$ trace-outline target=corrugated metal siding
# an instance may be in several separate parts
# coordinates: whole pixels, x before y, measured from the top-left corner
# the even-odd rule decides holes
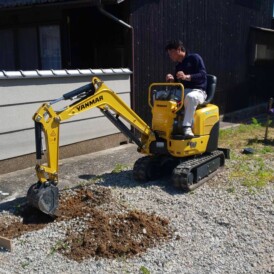
[[[131,2],[131,24],[134,28],[135,44],[135,85],[136,111],[145,115],[147,122],[151,119],[147,104],[147,88],[151,82],[164,81],[166,73],[174,71],[174,65],[163,50],[168,39],[181,39],[189,50],[200,53],[205,62],[208,73],[215,74],[218,78],[217,91],[213,102],[219,105],[222,113],[245,107],[248,103],[247,76],[247,56],[249,28],[253,25],[270,28],[272,16],[272,0],[261,1],[261,8],[257,10],[237,5],[234,0],[221,0],[217,1],[209,0],[158,0],[140,0]]]

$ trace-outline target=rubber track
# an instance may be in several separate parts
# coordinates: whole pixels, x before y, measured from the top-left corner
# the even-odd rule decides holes
[[[204,177],[199,181],[191,185],[188,185],[187,179],[189,174],[194,170],[199,167],[203,166],[204,164],[208,163],[212,160],[220,157],[221,159],[220,168],[224,163],[224,161],[225,157],[223,152],[219,150],[216,150],[210,154],[204,155],[191,159],[185,161],[181,163],[175,168],[174,167],[173,173],[172,180],[175,187],[183,188],[185,190],[192,190],[198,187],[204,183],[212,177],[218,170],[218,169],[214,170]]]

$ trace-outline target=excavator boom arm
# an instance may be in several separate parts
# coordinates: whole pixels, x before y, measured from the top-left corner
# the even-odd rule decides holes
[[[68,119],[73,116],[77,115],[83,112],[91,109],[96,107],[102,110],[103,112],[111,110],[118,116],[122,117],[124,119],[128,122],[135,128],[143,134],[148,135],[151,133],[151,129],[120,97],[114,92],[106,86],[103,82],[99,82],[98,78],[94,77],[92,80],[94,86],[98,86],[94,94],[78,101],[67,108],[63,111],[57,114],[59,115],[61,121]]]

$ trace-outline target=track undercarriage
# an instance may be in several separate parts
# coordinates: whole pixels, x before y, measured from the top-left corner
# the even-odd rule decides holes
[[[182,158],[178,159],[166,156],[145,156],[138,159],[135,163],[133,169],[133,176],[135,180],[144,182],[157,179],[162,177],[166,175],[171,175],[171,180],[174,187],[187,191],[190,191],[195,189],[203,184],[215,175],[220,168],[224,166],[226,155],[222,150],[217,150],[210,153],[207,153],[189,158]]]

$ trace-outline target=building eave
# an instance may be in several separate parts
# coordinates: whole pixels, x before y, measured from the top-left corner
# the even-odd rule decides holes
[[[31,7],[37,7],[55,5],[63,6],[68,5],[84,5],[82,4],[89,6],[98,6],[104,4],[104,5],[111,4],[119,4],[125,1],[126,0],[0,0],[0,10],[6,9],[5,10],[22,8]]]
[[[274,33],[274,29],[265,28],[256,26],[251,26],[252,29],[265,32],[270,33]]]

